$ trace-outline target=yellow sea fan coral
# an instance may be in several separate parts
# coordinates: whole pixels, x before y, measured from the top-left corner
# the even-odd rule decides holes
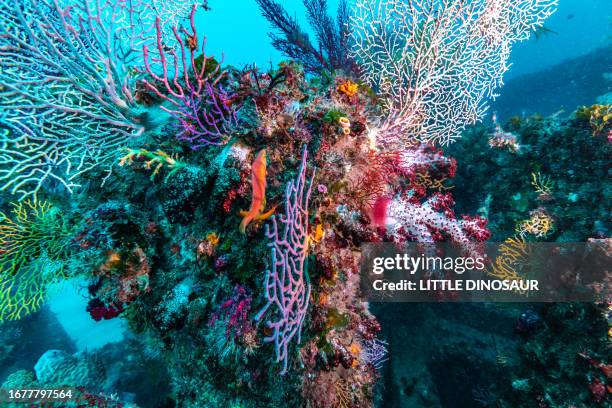
[[[542,173],[538,172],[536,173],[531,173],[531,184],[534,188],[537,193],[541,195],[551,195],[553,183],[549,176],[540,175]]]
[[[47,202],[25,201],[12,204],[13,208],[10,214],[0,213],[0,322],[7,320],[16,320],[39,309],[44,302],[48,285],[64,277],[64,263],[68,258],[70,230],[58,210]]]
[[[502,280],[518,280],[522,279],[517,270],[520,265],[525,262],[529,255],[525,240],[522,236],[519,235],[507,238],[499,248],[499,254],[496,258],[491,268],[487,268],[486,272],[487,274]]]
[[[454,189],[454,185],[449,187],[443,184],[447,179],[445,176],[440,179],[432,179],[429,173],[425,172],[416,173],[414,183],[419,186],[426,188],[436,189],[439,191],[446,190]]]
[[[581,107],[576,113],[577,119],[588,121],[593,131],[593,135],[596,136],[603,133],[608,128],[612,127],[612,105],[606,104],[596,104],[589,107],[585,106]]]
[[[351,405],[352,397],[351,388],[347,381],[343,379],[338,379],[334,384],[335,394],[335,398],[332,407],[337,408],[347,408]]]

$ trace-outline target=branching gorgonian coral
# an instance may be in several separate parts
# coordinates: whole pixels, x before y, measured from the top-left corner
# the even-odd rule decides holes
[[[361,352],[361,357],[363,361],[374,366],[377,370],[381,370],[384,364],[388,359],[388,350],[387,352],[388,343],[384,340],[374,338],[363,342],[365,343],[362,351]]]
[[[172,0],[156,7],[140,0],[19,0],[15,2],[0,0],[0,58],[2,62],[0,77],[0,189],[25,197],[34,196],[47,181],[55,181],[70,191],[79,185],[78,178],[84,173],[100,165],[108,164],[116,158],[118,150],[129,145],[133,138],[142,134],[147,129],[147,116],[135,99],[134,90],[139,75],[133,68],[139,62],[139,51],[145,43],[154,39],[152,33],[155,17],[158,12],[166,13],[172,21],[178,21],[185,17],[185,8],[191,9],[191,2],[182,3]]]
[[[148,4],[154,12],[154,16],[162,17],[167,27],[171,28],[180,24],[182,20],[188,19],[193,6],[198,2],[194,0],[190,1],[178,0],[149,0]]]
[[[502,77],[509,67],[508,61],[512,44],[529,38],[531,32],[542,25],[544,20],[554,12],[558,0],[478,0],[466,1],[444,0],[357,0],[354,14],[351,19],[353,45],[352,54],[363,69],[363,79],[385,99],[387,114],[377,132],[378,139],[382,144],[404,145],[408,139],[437,142],[444,145],[456,138],[464,128],[482,118],[486,110],[487,99],[496,96],[494,91],[502,85]]]
[[[16,320],[39,309],[45,300],[47,285],[64,277],[64,267],[69,254],[69,246],[70,229],[57,209],[46,202],[34,202],[27,200],[13,205],[13,209],[10,215],[0,212],[0,322],[7,320]]]
[[[272,305],[274,316],[265,323],[273,332],[271,336],[265,338],[265,342],[274,342],[278,362],[283,361],[283,368],[280,374],[286,374],[288,366],[288,346],[297,334],[297,342],[300,342],[301,331],[308,308],[311,286],[308,280],[306,268],[306,260],[308,249],[308,207],[314,173],[308,181],[306,174],[306,167],[307,151],[304,147],[300,171],[296,179],[288,184],[285,195],[285,201],[286,213],[279,218],[282,229],[280,232],[276,215],[272,217],[272,228],[266,227],[266,235],[271,241],[267,244],[271,249],[272,261],[271,268],[266,272],[265,285],[267,304],[256,316],[256,320],[260,320]]]
[[[0,188],[25,197],[36,194],[46,180],[56,180],[70,191],[77,185],[77,177],[95,166],[113,159],[119,146],[125,146],[127,140],[142,133],[146,126],[138,110],[132,93],[135,77],[131,66],[135,60],[134,50],[146,39],[145,7],[136,1],[88,0],[61,1],[57,0],[31,0],[15,2],[0,0],[0,57],[2,64],[0,75],[0,108],[3,118],[1,126],[10,132],[0,142]]]
[[[163,167],[168,171],[164,180],[167,180],[178,172],[188,166],[178,158],[178,155],[170,155],[161,150],[156,150],[154,153],[143,148],[138,149],[126,148],[124,156],[119,159],[119,166],[132,165],[136,162],[141,162],[143,168],[151,171],[150,181],[153,181]]]
[[[348,54],[349,50],[348,42],[349,38],[349,12],[346,0],[340,0],[337,15],[336,22],[327,14],[327,0],[303,0],[307,13],[308,19],[317,38],[317,45],[312,44],[307,34],[300,26],[297,19],[290,16],[281,4],[273,0],[256,0],[263,15],[281,35],[270,33],[274,47],[290,58],[300,62],[308,72],[321,72],[327,70],[343,69],[347,71],[354,71],[355,67]]]
[[[190,17],[190,30],[176,26],[172,27],[173,39],[178,45],[177,49],[168,48],[161,19],[158,17],[155,22],[157,41],[156,47],[152,49],[145,45],[143,49],[145,69],[150,78],[142,80],[146,87],[165,102],[161,108],[179,121],[180,131],[177,136],[179,140],[187,142],[193,150],[208,145],[217,145],[225,143],[229,137],[230,130],[236,123],[236,112],[230,100],[230,95],[224,91],[220,83],[225,73],[221,71],[218,63],[204,54],[205,38],[200,45],[195,28],[195,6],[193,6]],[[203,53],[198,57],[197,52]]]

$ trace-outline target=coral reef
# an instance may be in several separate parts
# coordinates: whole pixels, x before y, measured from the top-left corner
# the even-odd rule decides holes
[[[593,136],[589,116],[583,116],[584,109],[580,109],[577,113],[566,118],[555,115],[546,118],[536,115],[524,118],[514,116],[503,125],[504,131],[512,133],[521,147],[517,150],[496,148],[487,145],[485,135],[492,132],[487,126],[477,126],[463,136],[469,145],[453,145],[446,151],[451,155],[465,158],[467,164],[458,168],[455,182],[463,185],[460,194],[455,194],[459,211],[467,213],[477,212],[488,218],[493,234],[493,240],[500,242],[524,228],[550,241],[585,242],[588,238],[609,236],[611,227],[606,204],[611,199],[612,191],[608,181],[610,146],[606,133]]]
[[[132,330],[159,348],[156,352],[166,360],[173,402],[181,406],[200,406],[213,400],[217,406],[232,404],[252,406],[254,400],[297,407],[305,399],[312,406],[370,406],[375,383],[384,364],[384,340],[376,338],[380,327],[360,298],[358,268],[361,244],[368,241],[457,240],[467,244],[471,236],[482,240],[487,234],[484,221],[478,218],[455,219],[450,192],[440,193],[455,173],[456,162],[431,145],[417,145],[398,151],[380,152],[366,131],[378,118],[376,99],[366,87],[354,87],[346,76],[324,83],[305,77],[298,64],[285,64],[265,75],[253,67],[245,71],[227,70],[237,80],[236,96],[241,99],[244,121],[239,140],[230,140],[224,145],[194,150],[190,144],[171,136],[162,142],[128,149],[110,174],[101,169],[93,170],[82,189],[73,195],[78,205],[65,205],[63,209],[75,225],[70,235],[73,270],[87,280],[88,312],[94,320],[126,319]],[[427,210],[422,220],[404,219],[405,227],[377,222],[376,205],[380,200],[400,203],[406,208]],[[54,201],[63,196],[61,191],[49,190],[44,194]]]
[[[328,16],[326,0],[303,1],[319,44],[314,44],[277,1],[257,1],[263,13],[282,34],[272,36],[275,45],[293,59],[264,71],[255,66],[231,67],[205,53],[205,39],[196,30],[196,4],[77,0],[34,0],[17,9],[0,0],[0,57],[7,57],[8,69],[0,72],[0,189],[0,279],[0,321],[18,319],[42,307],[48,285],[64,278],[77,278],[87,302],[82,307],[95,322],[122,318],[131,329],[124,345],[107,346],[99,352],[47,351],[30,372],[18,371],[7,379],[9,384],[75,387],[86,404],[198,407],[374,407],[378,379],[393,374],[397,337],[380,326],[393,314],[373,313],[360,290],[359,267],[364,243],[454,242],[467,255],[492,236],[506,242],[508,253],[524,239],[577,240],[610,235],[605,209],[610,190],[599,188],[609,169],[608,114],[600,107],[585,108],[570,119],[532,118],[466,128],[482,118],[488,101],[500,87],[512,44],[525,39],[554,11],[555,0],[452,2],[448,1],[358,2],[350,20],[347,2],[341,1],[337,21]],[[493,340],[481,365],[470,365],[450,338],[429,362],[415,351],[411,356],[430,371],[421,383],[413,371],[390,400],[429,405],[453,401],[453,396],[440,385],[449,360],[473,369],[475,400],[488,405],[498,397],[519,407],[546,397],[551,377],[536,379],[536,359],[549,359],[567,339],[558,326],[563,318],[578,321],[567,336],[577,336],[579,326],[601,337],[602,305],[541,307],[521,312],[515,339],[508,332],[509,314],[466,308],[464,340],[473,352],[484,345],[483,329],[467,317],[472,309],[489,312],[488,321],[498,319],[504,339]],[[584,366],[562,365],[566,381],[576,381],[576,404],[591,396],[596,403],[605,402],[608,367],[599,337],[584,339],[584,350],[566,350]],[[438,317],[424,305],[408,318],[430,336],[447,332],[446,316]],[[146,368],[160,385],[156,397],[142,398],[137,378]],[[499,264],[499,273],[509,274],[516,257]],[[463,133],[469,143],[440,149]],[[499,383],[514,387],[502,396],[491,387]],[[496,351],[519,347],[519,354],[508,358]],[[462,373],[453,370],[448,381],[457,384]],[[489,388],[484,382],[488,374],[499,377]],[[591,206],[588,218],[572,214]],[[495,364],[501,361],[514,365],[506,372]],[[563,393],[550,391],[547,396],[558,402]],[[571,151],[581,151],[580,159],[570,160]],[[551,343],[551,354],[540,348]]]

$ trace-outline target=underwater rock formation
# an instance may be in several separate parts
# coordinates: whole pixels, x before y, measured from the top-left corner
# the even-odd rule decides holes
[[[93,391],[104,388],[104,378],[94,374],[101,371],[99,366],[97,367],[91,362],[76,355],[71,355],[60,350],[49,350],[42,355],[34,367],[37,381],[50,386],[60,386],[64,384],[69,384],[84,387]]]
[[[583,56],[567,60],[546,70],[509,79],[505,85],[504,90],[492,104],[491,108],[504,123],[517,114],[526,117],[536,114],[547,116],[563,110],[563,115],[568,115],[582,105],[590,105],[594,103],[611,104],[611,99],[596,101],[605,90],[610,91],[612,84],[612,77],[609,70],[612,65],[612,53],[609,48],[603,48],[589,53]],[[524,97],[529,94],[529,98]]]
[[[520,226],[546,216],[550,221],[550,228],[538,231],[535,227],[531,230],[542,239],[569,242],[583,242],[590,238],[599,238],[609,236],[611,230],[608,203],[612,197],[612,192],[609,180],[611,145],[608,139],[608,133],[612,127],[612,121],[592,123],[588,106],[565,118],[555,115],[548,117],[535,115],[524,118],[515,115],[503,124],[503,131],[513,135],[515,147],[491,145],[490,140],[498,131],[482,126],[475,127],[463,136],[469,143],[452,146],[447,150],[449,154],[466,159],[466,164],[459,167],[455,181],[463,187],[455,196],[459,211],[469,213],[478,212],[488,218],[494,234],[492,239],[499,242],[516,233]]]

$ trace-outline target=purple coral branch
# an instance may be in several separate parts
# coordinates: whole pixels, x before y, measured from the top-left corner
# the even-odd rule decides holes
[[[179,52],[172,48],[168,48],[164,40],[164,31],[159,16],[155,22],[157,40],[156,49],[150,50],[145,44],[143,48],[144,70],[152,79],[143,81],[147,88],[154,93],[167,104],[160,107],[179,121],[182,131],[176,136],[179,140],[188,142],[193,150],[208,145],[221,145],[227,141],[229,132],[237,121],[236,111],[231,105],[230,101],[232,96],[223,89],[220,82],[225,75],[217,65],[211,72],[206,72],[207,62],[212,59],[204,54],[206,39],[202,42],[201,50],[202,54],[201,67],[197,66],[195,53],[199,49],[194,19],[196,8],[194,4],[190,16],[190,31],[174,26],[172,30]],[[188,39],[182,39],[181,33]]]
[[[273,334],[265,338],[266,342],[274,342],[277,362],[283,361],[282,375],[287,372],[288,358],[288,346],[297,334],[297,344],[301,342],[301,330],[308,308],[311,288],[305,267],[308,245],[308,208],[314,171],[308,182],[306,178],[307,148],[304,147],[300,169],[298,177],[287,185],[285,197],[285,214],[280,216],[280,223],[283,231],[279,233],[279,225],[276,215],[272,217],[272,228],[266,227],[266,236],[271,240],[267,245],[271,248],[272,266],[266,271],[265,284],[267,303],[255,318],[258,322],[270,307],[274,305],[277,312],[276,317],[267,321],[266,325],[273,330]]]

